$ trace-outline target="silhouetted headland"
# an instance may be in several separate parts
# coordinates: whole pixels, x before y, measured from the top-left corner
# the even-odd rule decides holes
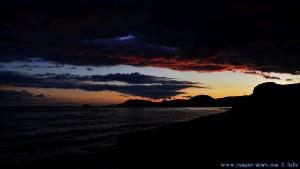
[[[191,121],[140,132],[126,134],[121,136],[118,143],[123,157],[126,164],[130,168],[221,168],[221,163],[264,163],[271,162],[275,163],[290,162],[299,162],[300,153],[299,126],[300,128],[299,115],[299,106],[300,84],[280,85],[273,83],[264,83],[255,87],[252,95],[244,99],[227,112],[220,114],[202,117]],[[205,96],[206,104],[211,103],[211,98]],[[200,96],[189,100],[203,99]]]
[[[134,100],[130,99],[121,104],[116,105],[106,106],[104,107],[231,107],[238,103],[242,100],[248,96],[238,96],[215,99],[210,96],[206,95],[199,95],[187,100],[179,99],[172,100],[168,101],[165,100],[160,102],[152,102],[148,100]]]

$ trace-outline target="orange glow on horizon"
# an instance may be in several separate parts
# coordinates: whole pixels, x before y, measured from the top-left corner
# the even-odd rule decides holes
[[[161,73],[160,76],[163,76],[180,80],[184,80],[196,83],[198,83],[199,88],[195,87],[188,88],[178,91],[185,93],[169,98],[169,100],[178,99],[188,99],[188,97],[192,97],[203,94],[204,95],[208,95],[214,98],[220,98],[230,96],[240,96],[252,94],[254,87],[265,82],[275,82],[279,84],[293,83],[284,79],[297,79],[293,82],[299,81],[300,77],[287,74],[277,74],[271,73],[266,75],[280,77],[280,79],[267,79],[257,73],[233,72],[226,72],[204,73],[190,72],[172,71],[164,69],[157,69],[156,74]],[[36,95],[44,94],[47,97],[40,98],[33,98],[34,101],[39,101],[38,104],[43,102],[46,106],[48,102],[53,105],[58,104],[75,105],[79,106],[83,104],[89,104],[93,106],[102,106],[122,103],[129,99],[135,99],[150,100],[156,102],[162,101],[164,99],[152,99],[143,97],[133,96],[111,91],[86,91],[79,89],[63,89],[45,88],[23,87],[0,86],[0,90],[15,90],[20,91],[25,90]]]

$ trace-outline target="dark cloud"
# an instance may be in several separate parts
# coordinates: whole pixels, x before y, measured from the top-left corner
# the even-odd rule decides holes
[[[243,71],[243,73],[255,75],[261,76],[267,79],[270,79],[281,80],[281,78],[274,76],[269,75],[271,74],[256,71]]]
[[[26,101],[32,99],[36,97],[42,98],[47,97],[43,94],[35,95],[34,94],[29,92],[25,90],[20,91],[10,90],[0,90],[0,102],[21,102]]]
[[[43,94],[42,94],[38,94],[40,95],[35,95],[35,97],[39,97],[42,98],[47,96]]]
[[[181,92],[180,90],[192,87],[203,88],[201,87],[194,86],[188,85],[170,85],[166,84],[167,85],[128,85],[124,86],[120,85],[121,86],[115,85],[83,85],[77,86],[81,89],[88,91],[106,91],[104,90],[114,91],[126,94],[154,99],[169,98],[180,94],[184,94],[186,92]]]
[[[65,83],[57,81],[54,81],[49,79],[45,79],[37,77],[32,76],[27,74],[21,74],[17,72],[1,71],[0,72],[0,77],[1,81],[0,82],[0,86],[3,85],[15,86],[22,87],[31,87],[50,88],[70,89],[74,89],[76,88],[74,84],[70,83]]]
[[[293,81],[293,79],[286,79],[286,81]]]
[[[43,68],[59,68],[64,67],[62,65],[48,66],[34,65],[22,65],[18,66],[13,66],[16,68],[26,68],[32,70],[30,69]]]
[[[300,62],[299,58],[300,50],[300,2],[295,0],[267,0],[263,1],[257,0],[250,1],[230,0],[213,0],[204,2],[167,0],[163,1],[159,0],[144,1],[134,0],[123,1],[93,0],[83,1],[79,0],[58,2],[52,1],[38,1],[34,0],[22,1],[9,1],[5,0],[0,2],[0,62],[6,62],[18,60],[30,61],[33,57],[62,64],[93,66],[108,66],[124,64],[128,65],[162,67],[178,70],[213,71],[222,71],[243,70],[299,74]]]
[[[95,70],[92,68],[87,68],[86,70],[93,72]]]
[[[43,66],[35,65],[21,65],[19,66],[13,66],[16,68],[22,68],[20,69],[25,68],[26,68],[30,70],[32,69],[39,68],[43,68]]]
[[[52,73],[35,75],[34,76],[30,75],[22,74],[15,72],[0,72],[0,85],[6,86],[27,87],[48,88],[71,89],[79,89],[89,91],[114,91],[130,95],[150,98],[154,99],[167,98],[175,96],[181,94],[185,94],[181,90],[192,87],[197,88],[205,88],[198,85],[198,84],[186,81],[181,81],[168,78],[143,75],[138,73],[126,74],[117,74],[86,76],[73,75],[69,74],[65,74],[57,75]],[[115,81],[123,82],[127,84],[105,84],[100,82],[113,82]],[[99,84],[91,83],[87,83],[90,81],[99,82]],[[39,95],[35,97],[42,97],[42,95]]]
[[[263,74],[263,77],[267,79],[270,79],[281,80],[279,77],[267,75]]]
[[[195,83],[187,81],[181,81],[170,78],[164,77],[159,77],[147,75],[144,75],[137,72],[134,73],[130,73],[124,74],[126,73],[121,73],[102,75],[97,75],[85,76],[73,75],[68,73],[64,74],[56,74],[52,73],[42,74],[37,74],[33,76],[38,77],[43,77],[49,79],[53,79],[64,80],[68,79],[69,80],[86,81],[101,82],[113,82],[115,81],[122,82],[130,84],[160,84],[167,85],[165,84],[180,85],[195,85],[199,83]]]

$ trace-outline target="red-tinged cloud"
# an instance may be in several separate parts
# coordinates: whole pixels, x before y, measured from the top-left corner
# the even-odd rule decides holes
[[[233,71],[237,70],[299,74],[300,70],[300,21],[300,2],[293,0],[268,0],[264,1],[256,0],[249,2],[234,0],[213,0],[204,2],[200,5],[194,1],[160,0],[155,0],[144,2],[138,0],[122,1],[97,1],[91,0],[81,1],[77,0],[60,2],[27,0],[17,3],[5,0],[0,2],[0,62],[23,61],[29,61],[36,58],[61,64],[67,64],[77,66],[103,66],[126,65],[160,67],[183,71]],[[274,77],[264,76],[269,79]]]

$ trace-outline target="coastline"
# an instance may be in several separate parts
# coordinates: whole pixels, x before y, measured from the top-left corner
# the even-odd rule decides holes
[[[286,85],[278,85],[274,83],[266,83],[257,86],[250,97],[231,109],[225,113],[203,117],[187,122],[146,131],[126,134],[121,136],[118,143],[120,147],[121,152],[129,165],[133,168],[156,168],[160,167],[191,168],[220,168],[222,163],[248,163],[287,162],[299,162],[299,139],[296,134],[299,128],[299,119],[296,112],[297,105],[294,99],[300,95],[300,84]]]
[[[102,168],[106,169],[121,168],[127,169],[140,168],[213,168],[221,168],[220,165],[226,163],[241,163],[296,162],[300,164],[298,159],[300,150],[299,144],[300,140],[297,136],[299,125],[299,119],[297,116],[297,103],[293,98],[300,95],[300,84],[288,85],[284,86],[270,83],[257,86],[254,90],[253,94],[238,105],[224,113],[206,116],[201,117],[193,120],[138,132],[129,133],[120,135],[118,142],[119,148],[99,153],[82,155],[77,154],[73,154],[16,164],[3,166],[3,168],[55,168],[59,167],[74,168]]]

